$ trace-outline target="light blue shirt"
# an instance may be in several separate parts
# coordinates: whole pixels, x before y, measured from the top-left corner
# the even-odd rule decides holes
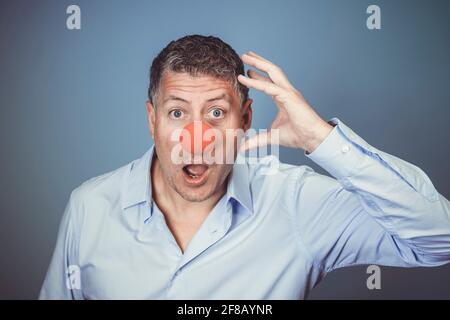
[[[441,265],[450,261],[450,202],[438,193],[425,173],[416,166],[372,147],[335,117],[331,121],[335,126],[327,138],[310,154],[304,154],[330,173],[331,177],[316,173],[309,166],[296,166],[280,163],[276,174],[267,174],[267,167],[278,160],[273,157],[265,158],[257,164],[235,164],[225,193],[194,236],[183,255],[166,224],[164,216],[152,200],[149,173],[153,152],[153,147],[141,158],[114,171],[89,180],[73,191],[63,216],[53,257],[40,294],[41,299],[303,299],[328,272],[338,268],[362,264],[374,264],[405,267]]]

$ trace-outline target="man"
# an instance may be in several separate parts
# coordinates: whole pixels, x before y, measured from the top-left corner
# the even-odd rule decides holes
[[[217,38],[193,35],[171,42],[152,62],[147,110],[149,125],[155,144],[143,157],[117,170],[89,180],[73,191],[63,217],[54,254],[40,294],[41,299],[303,299],[328,272],[338,268],[360,264],[376,264],[405,267],[441,265],[450,262],[450,202],[437,192],[424,172],[416,166],[372,147],[336,117],[328,122],[321,118],[290,83],[281,69],[252,51],[239,57],[231,47]],[[279,164],[276,173],[268,174],[266,169],[277,161],[273,156],[256,163],[208,163],[176,163],[173,150],[183,142],[173,138],[173,132],[185,129],[195,122],[212,129],[219,135],[227,130],[247,130],[251,127],[252,110],[247,88],[259,90],[271,96],[279,109],[270,132],[252,137],[241,147],[241,151],[272,143],[305,150],[305,155],[329,172],[333,178],[315,173],[310,167]],[[265,72],[267,76],[251,70],[245,77],[243,63]],[[187,149],[193,155],[205,151],[202,139],[201,149]],[[237,146],[224,150],[237,156]]]

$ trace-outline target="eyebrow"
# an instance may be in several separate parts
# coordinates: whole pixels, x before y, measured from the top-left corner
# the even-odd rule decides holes
[[[229,99],[228,100],[228,95],[227,95],[224,93],[218,96],[207,100],[207,102],[211,102],[220,100],[224,100],[228,101]]]
[[[175,100],[173,101],[183,101],[181,102],[189,103],[189,101],[177,96],[173,95],[169,95],[163,102],[164,105],[167,101]],[[227,94],[224,93],[220,95],[219,96],[208,99],[207,102],[211,102],[215,101],[224,100],[229,101],[229,98]]]

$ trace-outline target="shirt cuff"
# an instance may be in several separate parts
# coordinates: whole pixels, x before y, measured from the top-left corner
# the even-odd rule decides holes
[[[309,158],[328,172],[333,176],[338,179],[349,177],[360,165],[367,155],[363,152],[359,143],[363,144],[367,144],[341,121],[337,118],[333,118],[328,122],[335,126],[322,143],[311,153],[304,152],[305,156]]]

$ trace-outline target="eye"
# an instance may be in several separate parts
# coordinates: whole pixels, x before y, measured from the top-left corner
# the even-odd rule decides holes
[[[169,115],[173,118],[178,119],[182,117],[183,116],[183,112],[179,109],[175,109],[171,111],[170,110]]]
[[[212,109],[209,113],[209,114],[212,118],[217,119],[223,118],[224,114],[224,111],[223,110],[218,108],[216,108]]]

